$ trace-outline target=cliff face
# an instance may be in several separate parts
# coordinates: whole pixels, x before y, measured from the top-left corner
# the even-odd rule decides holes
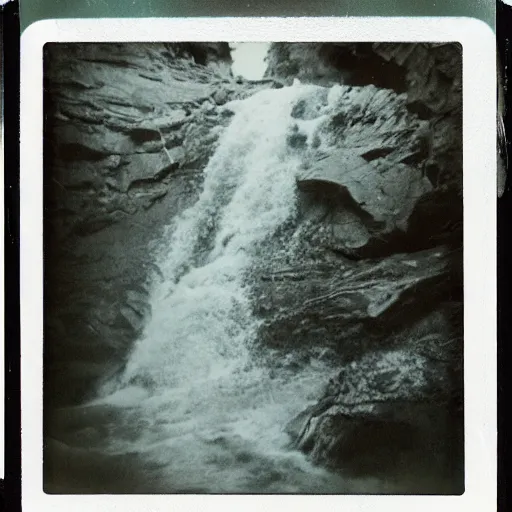
[[[231,60],[227,43],[208,43],[138,44],[48,44],[45,49],[45,313],[45,351],[46,395],[53,404],[75,404],[90,394],[93,384],[106,378],[119,366],[149,314],[147,276],[153,269],[149,255],[151,241],[159,238],[165,225],[196,198],[202,181],[202,170],[215,149],[219,135],[229,122],[229,117],[219,111],[219,106],[230,100],[247,96],[262,86],[235,82],[230,71]]]
[[[330,125],[330,139],[337,148],[326,157],[314,158],[298,181],[302,202],[302,258],[265,273],[257,288],[260,299],[270,297],[260,312],[266,319],[262,334],[268,344],[278,350],[296,349],[295,366],[311,359],[311,346],[323,351],[325,359],[338,361],[342,371],[327,384],[323,397],[289,424],[288,430],[296,445],[318,463],[359,474],[436,474],[446,482],[447,493],[461,488],[463,443],[462,424],[462,209],[461,54],[458,45],[388,44],[331,44],[301,45],[277,43],[270,48],[267,76],[287,80],[298,77],[304,82],[323,84],[327,81],[343,84]],[[420,471],[416,466],[419,459],[423,461]]]
[[[215,107],[240,92],[241,88],[231,80],[229,74],[220,74],[219,69],[230,64],[229,60],[218,60],[219,50],[205,46],[199,50],[192,45],[135,45],[50,45],[46,52],[46,106],[47,110],[46,157],[52,166],[51,178],[48,182],[49,207],[61,210],[58,232],[64,236],[70,231],[86,234],[96,231],[152,204],[167,192],[166,180],[173,171],[180,168],[180,172],[201,169],[215,147],[215,141],[225,122],[216,115]]]
[[[430,134],[428,158],[425,163],[430,177],[441,182],[456,180],[462,186],[462,139],[460,135],[462,127],[462,50],[459,44],[433,44],[341,43],[319,43],[315,44],[299,43],[272,43],[267,57],[268,65],[265,75],[270,78],[279,78],[291,83],[295,77],[306,83],[314,83],[322,85],[337,83],[356,86],[372,85],[406,94],[407,108],[428,122]]]
[[[58,407],[76,405],[93,395],[97,386],[118,373],[151,316],[149,275],[165,277],[152,258],[158,240],[169,236],[165,226],[198,199],[204,180],[204,170],[238,107],[234,101],[299,78],[304,83],[319,84],[293,105],[283,154],[301,164],[296,177],[297,214],[257,245],[260,258],[247,273],[253,314],[259,321],[258,344],[253,348],[273,372],[293,378],[314,359],[331,364],[333,379],[325,378],[325,389],[320,398],[285,426],[293,444],[320,465],[355,474],[421,478],[420,491],[459,492],[462,484],[463,425],[462,352],[462,213],[461,54],[458,45],[388,44],[272,44],[266,82],[245,82],[231,77],[229,48],[226,43],[157,44],[47,45],[45,59],[45,431],[47,436],[62,441],[78,437],[65,431]],[[227,199],[222,197],[205,226],[205,239],[211,241]],[[60,479],[59,459],[50,457],[46,469],[48,478]],[[193,262],[205,261],[208,250],[203,247]],[[230,195],[236,179],[222,185]],[[83,430],[98,430],[96,423]]]

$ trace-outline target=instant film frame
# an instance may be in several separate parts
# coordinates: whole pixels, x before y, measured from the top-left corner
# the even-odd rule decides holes
[[[92,506],[106,510],[165,510],[171,507],[181,510],[192,510],[202,506],[216,506],[231,510],[247,507],[281,509],[284,505],[305,511],[318,506],[341,506],[348,510],[371,510],[377,507],[392,510],[430,510],[435,507],[445,510],[478,510],[494,507],[496,495],[496,434],[495,219],[496,140],[495,109],[495,36],[486,24],[469,18],[295,18],[200,19],[102,20],[52,20],[36,23],[25,31],[22,38],[21,97],[21,190],[22,432],[22,489],[24,510],[90,510]],[[45,495],[42,484],[42,378],[43,288],[42,205],[43,47],[47,42],[254,41],[272,41],[276,40],[309,42],[330,41],[357,42],[367,41],[404,42],[459,42],[463,49],[464,225],[464,319],[465,345],[464,353],[465,431],[465,493],[461,496],[345,496],[263,495],[257,496],[161,495]]]

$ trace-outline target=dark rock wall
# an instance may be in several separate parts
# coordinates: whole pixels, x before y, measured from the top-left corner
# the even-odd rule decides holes
[[[425,127],[425,135],[428,157],[425,162],[425,171],[440,184],[456,179],[462,187],[462,48],[456,43],[441,44],[409,43],[398,44],[390,43],[273,43],[268,51],[266,76],[283,80],[290,84],[295,77],[306,83],[315,83],[321,85],[331,85],[335,83],[357,86],[371,85],[401,93],[406,93],[408,109],[429,122]]]
[[[457,43],[437,44],[396,45],[380,43],[374,45],[374,51],[387,62],[396,63],[404,69],[407,86],[407,96],[408,108],[429,122],[429,153],[425,163],[425,171],[441,184],[445,183],[456,186],[460,190],[462,186],[462,47]]]
[[[48,207],[53,211],[60,208],[58,232],[64,237],[70,230],[80,233],[93,232],[141,209],[149,207],[166,193],[169,175],[179,168],[181,172],[200,169],[210,155],[223,124],[214,111],[217,97],[231,81],[228,75],[219,74],[217,65],[211,67],[197,64],[182,45],[109,45],[84,44],[80,45],[50,45],[46,47],[45,101],[46,117],[45,148],[46,168],[51,177],[47,182]],[[236,91],[232,88],[225,91],[226,97]]]
[[[194,202],[202,180],[202,170],[215,148],[217,139],[229,120],[217,107],[232,99],[241,98],[263,85],[235,82],[231,75],[228,43],[138,44],[48,44],[45,48],[44,204],[45,284],[45,397],[54,405],[77,404],[92,392],[93,386],[116,370],[140,330],[147,315],[147,276],[155,271],[148,258],[151,242],[161,236],[163,228],[176,214]]]
[[[422,492],[460,493],[463,489],[462,167],[462,54],[457,44],[316,44],[274,43],[269,51],[267,76],[290,82],[297,77],[308,84],[342,83],[337,112],[328,123],[334,150],[327,156],[316,155],[299,180],[303,216],[299,223],[301,254],[295,260],[275,261],[272,268],[263,269],[254,286],[259,314],[263,317],[262,340],[275,350],[296,353],[291,365],[300,367],[319,355],[341,370],[326,386],[323,398],[287,425],[292,441],[318,463],[352,473],[415,480]],[[383,219],[396,224],[395,214],[405,220],[398,229],[388,229]]]

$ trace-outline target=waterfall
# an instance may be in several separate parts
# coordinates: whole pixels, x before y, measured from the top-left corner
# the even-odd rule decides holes
[[[129,446],[119,438],[114,444],[116,450],[142,453],[163,466],[169,465],[176,489],[200,488],[212,492],[301,491],[312,485],[310,478],[315,474],[325,476],[324,470],[312,467],[301,453],[289,447],[283,428],[289,420],[317,398],[319,384],[325,381],[325,366],[313,364],[299,375],[274,377],[253,355],[252,347],[257,341],[259,321],[252,313],[247,275],[253,265],[265,258],[265,241],[296,214],[296,175],[302,160],[301,152],[287,142],[291,127],[298,122],[290,115],[297,102],[317,93],[322,88],[295,83],[292,87],[262,91],[242,101],[231,102],[225,107],[233,116],[205,170],[203,190],[195,204],[172,222],[155,256],[161,275],[155,279],[151,296],[151,317],[130,356],[124,372],[103,402],[125,408],[123,425],[131,430]],[[263,483],[270,473],[276,481]],[[315,131],[309,126],[308,141]]]
[[[235,113],[205,171],[204,189],[196,204],[175,220],[157,256],[157,262],[164,276],[154,287],[151,300],[152,316],[128,363],[123,380],[126,384],[135,381],[149,383],[157,387],[181,386],[230,374],[245,367],[249,361],[249,350],[259,324],[252,314],[245,284],[245,274],[258,254],[260,245],[295,213],[295,177],[301,160],[287,144],[292,106],[302,97],[318,87],[297,85],[293,87],[259,92],[245,101],[234,101],[226,107]]]

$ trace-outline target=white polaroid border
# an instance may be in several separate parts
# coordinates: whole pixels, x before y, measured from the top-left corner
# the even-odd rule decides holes
[[[5,426],[5,411],[4,407],[6,395],[5,382],[5,316],[5,293],[0,299],[0,326],[2,326],[2,332],[0,335],[0,347],[4,347],[0,354],[0,424]],[[2,91],[2,97],[0,100],[0,154],[0,190],[5,190],[4,179],[5,166],[4,157],[4,146],[5,142],[4,135],[4,95]],[[5,245],[4,230],[5,220],[4,215],[5,209],[4,198],[3,194],[0,203],[0,246],[3,254],[2,267],[0,270],[0,288],[5,291]],[[5,469],[4,465],[5,459],[5,436],[0,436],[0,478],[5,478]],[[0,61],[0,69],[3,73],[4,64]]]
[[[471,18],[334,18],[224,18],[49,20],[33,24],[22,34],[21,45],[21,345],[22,441],[22,505],[24,511],[78,512],[95,510],[133,512],[178,510],[188,511],[220,508],[223,512],[243,510],[316,510],[371,511],[490,511],[496,507],[497,466],[496,277],[496,83],[495,34],[485,23]],[[43,248],[42,244],[43,222],[43,159],[43,45],[48,42],[103,42],[190,41],[296,41],[309,42],[332,41],[355,42],[373,41],[400,42],[460,42],[463,48],[464,250],[465,352],[465,491],[462,496],[284,495],[50,495],[43,493],[42,444]]]

